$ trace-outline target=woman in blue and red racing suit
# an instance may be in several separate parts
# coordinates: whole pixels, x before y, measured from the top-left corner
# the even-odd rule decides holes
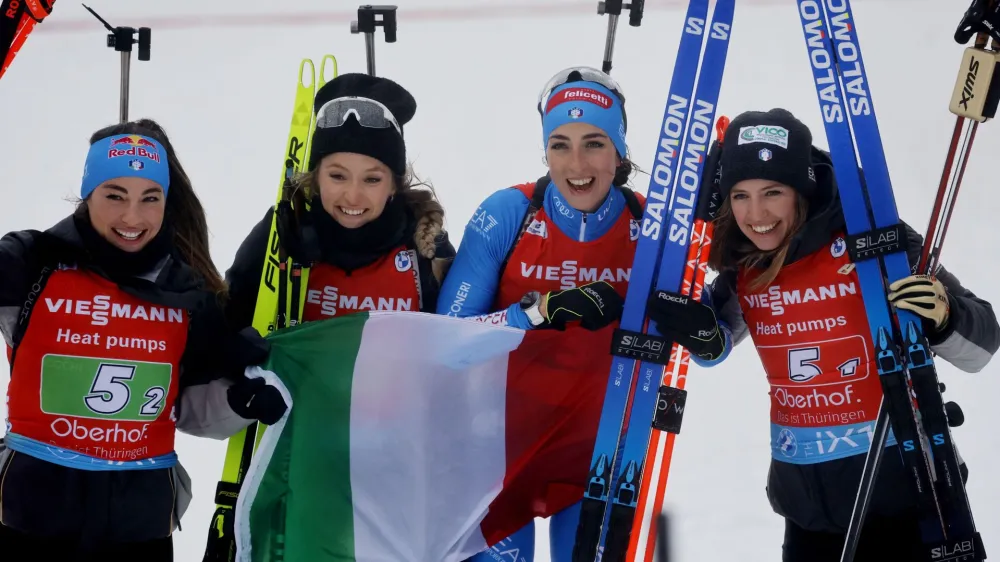
[[[543,89],[539,102],[548,173],[537,181],[499,190],[485,200],[468,223],[456,259],[442,287],[437,312],[529,330],[525,338],[545,338],[545,356],[522,359],[531,365],[525,369],[510,369],[517,376],[542,377],[574,396],[556,396],[517,407],[534,415],[508,420],[508,435],[543,433],[551,442],[572,443],[549,456],[535,453],[519,472],[522,487],[531,491],[490,509],[516,514],[518,520],[552,516],[550,527],[552,561],[568,561],[572,554],[580,508],[611,364],[611,338],[620,317],[639,234],[645,198],[624,187],[632,171],[625,142],[626,120],[621,89],[609,76],[596,69],[577,67],[558,72]],[[534,524],[529,524],[471,560],[484,562],[516,551],[520,562],[534,560]],[[543,448],[540,443],[506,443],[511,456],[528,447]],[[686,329],[673,336],[687,342]],[[530,425],[532,430],[518,432],[518,424]],[[547,482],[533,488],[523,482]],[[516,351],[510,361],[519,361]]]

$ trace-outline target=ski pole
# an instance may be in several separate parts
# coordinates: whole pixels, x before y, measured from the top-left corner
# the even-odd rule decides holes
[[[120,118],[120,123],[128,122],[129,89],[130,79],[130,63],[133,44],[138,43],[139,47],[138,60],[143,61],[150,60],[151,29],[147,27],[134,28],[125,26],[113,27],[90,7],[83,5],[86,9],[98,19],[110,33],[107,37],[107,46],[121,53]],[[132,37],[138,32],[138,40]]]
[[[1000,4],[995,0],[974,0],[955,33],[956,42],[964,45],[976,32],[976,44],[965,52],[949,108],[957,118],[917,269],[921,273],[932,275],[937,268],[942,247],[978,124],[994,117],[997,107],[997,95],[1000,91],[1000,73],[994,73],[995,66],[1000,63],[1000,54],[997,49],[1000,33],[995,24],[1000,22],[998,15]],[[850,562],[854,558],[883,456],[889,428],[889,416],[885,398],[883,398],[848,529],[841,558],[842,562]],[[946,403],[945,410],[949,426],[960,424],[964,416],[955,404],[950,409]],[[958,152],[960,162],[958,171],[949,183],[955,161]],[[965,132],[965,139],[959,152],[958,147],[965,125],[971,121],[971,125]],[[992,49],[986,49],[993,33]]]
[[[640,26],[644,8],[644,0],[634,0],[630,3],[623,3],[623,0],[603,0],[598,3],[598,14],[609,16],[602,71],[609,75],[612,68],[612,61],[618,21],[623,9],[629,9],[629,25],[635,27]]]
[[[351,34],[365,33],[368,75],[376,76],[375,66],[374,35],[378,26],[383,26],[386,43],[396,43],[397,21],[396,15],[397,5],[361,5],[358,10],[358,20],[351,22]]]
[[[0,78],[2,78],[7,69],[36,25],[44,21],[52,11],[55,0],[38,0],[30,1],[8,0],[0,0]]]
[[[931,275],[936,269],[942,246],[979,124],[995,117],[1000,89],[1000,72],[995,72],[1000,60],[1000,1],[974,0],[955,33],[956,42],[964,45],[977,29],[975,45],[966,49],[960,67],[949,108],[957,117],[942,174],[918,270]],[[959,164],[958,172],[951,177],[957,151]],[[943,213],[944,220],[939,222]]]

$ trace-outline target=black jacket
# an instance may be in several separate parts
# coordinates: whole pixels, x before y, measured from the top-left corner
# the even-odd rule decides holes
[[[226,307],[226,316],[232,328],[239,329],[252,324],[261,277],[265,264],[265,256],[270,235],[274,209],[269,208],[260,222],[253,228],[239,248],[232,265],[226,274],[230,297]],[[399,228],[400,238],[394,246],[404,244],[418,251],[417,266],[423,291],[423,305],[420,311],[434,313],[441,283],[456,253],[440,221],[429,217],[416,217],[411,213],[405,213],[406,223]],[[318,249],[310,249],[302,252],[315,255],[315,261],[324,262]],[[298,228],[289,225],[279,228],[279,232],[300,232]],[[281,240],[290,254],[295,255],[295,248],[289,249],[287,241]],[[340,251],[350,254],[353,248],[341,248]],[[314,213],[324,213],[321,209],[314,206]],[[296,239],[294,246],[299,247],[304,243]],[[366,260],[359,256],[358,263],[363,265]],[[324,240],[317,240],[317,245],[324,246]],[[302,259],[305,264],[313,260]]]
[[[31,535],[78,537],[91,542],[138,541],[170,536],[190,500],[190,482],[180,464],[172,469],[114,471],[88,471],[63,467],[5,448],[0,440],[0,523]],[[242,357],[239,335],[227,331],[220,303],[212,292],[204,289],[191,268],[169,254],[142,278],[135,277],[111,279],[125,292],[152,304],[186,309],[190,316],[188,341],[180,364],[177,427],[190,434],[225,438],[251,422],[239,417],[229,408],[225,396],[231,378],[239,377],[246,365],[263,359]],[[9,233],[0,240],[0,326],[5,342],[14,349],[15,364],[19,319],[26,302],[40,294],[36,286],[43,268],[64,264],[92,270],[106,278],[112,278],[88,258],[89,253],[71,216],[44,232],[26,231]]]
[[[803,528],[812,531],[845,532],[851,515],[866,455],[857,456],[817,464],[799,465],[772,460],[768,479],[767,494],[774,510]],[[939,333],[926,334],[933,352],[965,372],[978,372],[987,364],[1000,346],[1000,326],[991,305],[964,287],[954,275],[941,266],[935,274],[949,292],[950,315],[948,325]],[[813,148],[813,163],[817,178],[818,194],[811,200],[808,220],[794,241],[785,263],[791,263],[829,246],[832,234],[845,228],[844,216],[831,162],[827,153]],[[883,459],[871,504],[870,513],[892,517],[915,508],[916,504],[900,456],[888,450]],[[736,293],[736,270],[728,269],[719,273],[710,288],[712,302],[722,321],[730,325],[734,346],[749,334]],[[907,252],[911,268],[914,272],[923,246],[922,236],[905,224],[907,234]]]

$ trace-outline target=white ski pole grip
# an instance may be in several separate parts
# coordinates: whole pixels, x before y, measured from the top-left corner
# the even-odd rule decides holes
[[[992,51],[976,47],[969,47],[965,49],[949,108],[952,113],[980,122],[985,122],[995,117],[1000,99],[1000,52]]]

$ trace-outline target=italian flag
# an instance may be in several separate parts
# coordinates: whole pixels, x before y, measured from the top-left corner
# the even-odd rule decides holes
[[[482,551],[540,516],[547,516],[580,500],[587,473],[600,406],[586,390],[561,388],[562,381],[532,375],[528,366],[552,344],[553,331],[539,334],[457,318],[413,312],[370,312],[304,324],[270,335],[271,353],[267,364],[247,370],[248,377],[263,376],[281,389],[290,408],[279,422],[266,429],[239,497],[235,516],[239,560],[249,562],[460,561]],[[581,401],[586,401],[585,415],[594,418],[593,428],[583,431],[565,424],[563,412],[581,412]],[[594,386],[603,392],[606,376]]]

